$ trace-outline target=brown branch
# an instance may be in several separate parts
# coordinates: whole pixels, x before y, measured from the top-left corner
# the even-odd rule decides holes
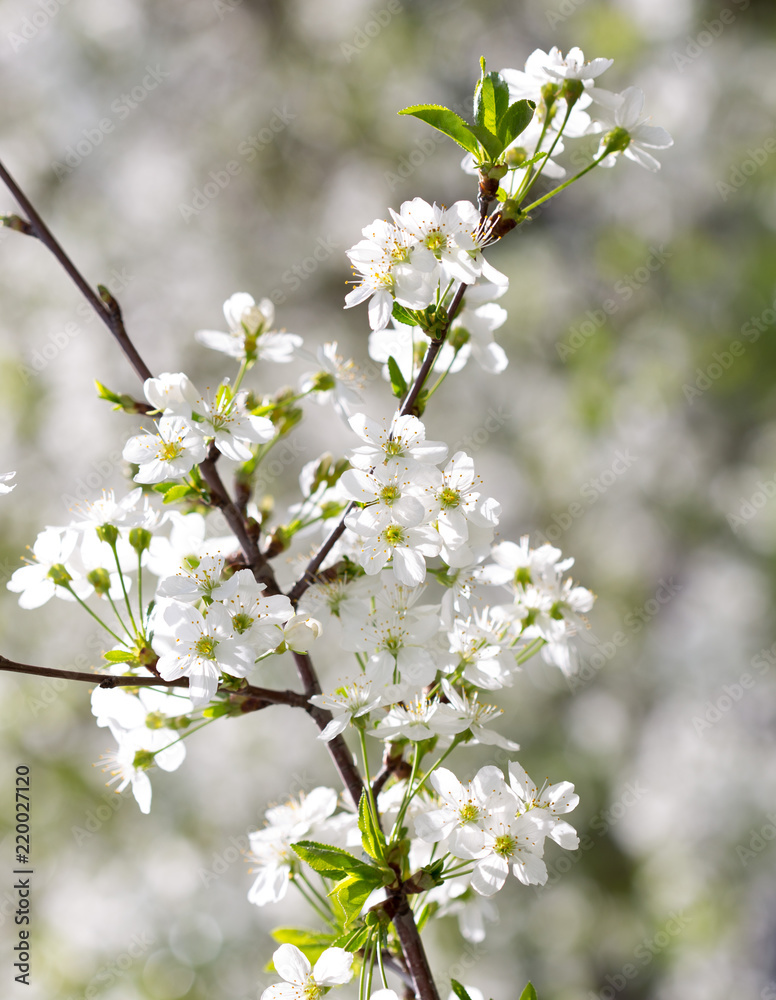
[[[142,381],[152,377],[152,373],[145,364],[127,335],[119,310],[105,304],[88,283],[62,248],[30,201],[0,161],[0,177],[26,214],[33,233],[52,253],[118,342],[120,348]]]
[[[303,574],[288,593],[289,600],[295,607],[300,598],[312,584],[316,582],[316,574],[328,554],[344,532],[346,527],[345,520],[354,507],[356,502],[351,501],[338,523],[326,539],[316,554],[307,565]]]
[[[281,593],[276,581],[271,567],[260,549],[256,538],[251,535],[242,514],[230,497],[217,469],[216,464],[219,453],[214,443],[210,447],[207,457],[199,466],[200,471],[210,490],[213,501],[222,511],[230,528],[237,538],[256,581],[265,584],[268,595],[277,595]]]
[[[0,161],[0,176],[27,215],[32,233],[49,249],[107,327],[137,374],[144,381],[153,376],[126,333],[118,304],[107,290],[100,289],[103,299],[97,295],[59,244],[27,197]],[[216,469],[218,453],[213,446],[200,468],[202,476],[240,544],[257,581],[265,584],[271,593],[281,593],[272,570],[239,510],[230,497]],[[393,921],[419,1000],[440,1000],[405,891],[401,887],[394,896],[395,908]],[[316,708],[307,701],[311,694],[320,692],[320,685],[308,654],[295,654],[297,671],[305,690],[304,696],[289,692],[271,692],[260,689],[241,688],[236,695],[245,694],[256,699],[249,711],[274,703],[283,703],[301,707],[300,700],[321,731],[332,719],[331,712]],[[53,670],[14,663],[0,656],[0,669],[110,685],[146,685],[187,686],[187,679],[166,682],[155,678],[122,678],[113,676]],[[354,802],[357,806],[363,789],[361,777],[345,741],[340,735],[327,743],[327,749]],[[448,320],[440,337],[431,343],[415,383],[401,410],[402,416],[411,412],[462,299],[466,287],[461,283],[448,312]],[[308,567],[304,576],[292,590],[297,599],[307,588],[324,559],[345,529],[344,516]],[[23,219],[20,224],[12,227],[27,233]]]
[[[110,675],[97,672],[91,673],[17,663],[0,655],[0,671],[64,679],[96,684],[103,688],[126,687],[176,687],[187,688],[190,680],[185,677],[172,680],[165,680],[160,677],[140,677],[129,675]],[[281,691],[246,685],[235,691],[225,685],[218,689],[257,702],[243,711],[253,711],[257,708],[274,704],[300,708],[309,710],[309,704],[305,696],[292,691]]]
[[[431,341],[425,355],[424,360],[412,387],[403,404],[400,411],[402,416],[411,415],[418,397],[426,381],[458,310],[466,290],[467,285],[461,282],[453,299],[447,314],[447,320],[438,338]]]

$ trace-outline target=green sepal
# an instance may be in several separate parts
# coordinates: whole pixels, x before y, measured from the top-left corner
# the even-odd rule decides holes
[[[393,356],[389,356],[387,364],[389,372],[391,386],[394,396],[399,399],[404,396],[407,390],[407,383],[400,369],[398,364]]]
[[[443,106],[431,104],[408,106],[399,111],[399,115],[410,115],[420,119],[454,140],[466,151],[472,153],[478,161],[481,157],[478,142],[473,133],[473,129],[457,114]]]
[[[498,134],[504,142],[505,147],[511,144],[526,128],[530,123],[533,117],[535,109],[535,102],[526,99],[515,102],[509,106],[499,123]]]
[[[365,852],[376,861],[382,861],[384,857],[384,848],[385,840],[382,830],[377,829],[369,804],[369,798],[367,792],[363,791],[359,802],[358,819],[358,827],[362,836],[362,845]]]
[[[344,925],[345,929],[359,916],[368,897],[374,890],[382,885],[381,872],[371,869],[377,879],[376,883],[373,877],[365,879],[352,875],[342,880],[330,891],[329,895],[341,911],[344,917]]]
[[[477,83],[474,94],[474,119],[476,124],[485,128],[494,133],[500,132],[500,126],[509,106],[509,87],[503,79],[497,72],[485,73],[484,59],[482,61],[482,77]]]
[[[417,320],[413,312],[400,305],[395,301],[392,308],[392,317],[404,325],[413,326],[418,325]]]
[[[521,995],[519,1000],[538,1000],[536,992],[531,982],[528,982]]]
[[[338,848],[310,841],[303,840],[291,845],[296,854],[312,868],[326,878],[337,879],[342,879],[343,874],[361,879],[369,880],[373,886],[381,884],[382,880],[380,871],[374,867],[358,859],[348,852]]]

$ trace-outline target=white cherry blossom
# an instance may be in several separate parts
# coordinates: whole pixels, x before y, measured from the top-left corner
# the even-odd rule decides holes
[[[130,438],[123,449],[123,459],[140,467],[134,478],[137,483],[150,484],[180,478],[205,459],[207,451],[204,435],[182,416],[162,416],[156,424],[157,434],[146,432]]]
[[[268,987],[263,992],[260,1000],[318,1000],[331,987],[349,982],[353,974],[352,968],[353,954],[337,947],[328,948],[321,955],[313,967],[307,958],[295,945],[283,944],[273,953],[273,963],[276,971],[285,982]]]
[[[250,294],[243,292],[234,293],[224,304],[223,311],[229,332],[200,330],[195,333],[195,339],[205,346],[222,352],[238,360],[246,358],[251,361],[259,359],[282,363],[291,361],[302,342],[302,338],[295,334],[271,330],[274,320],[275,311],[273,302],[266,298],[257,303]]]

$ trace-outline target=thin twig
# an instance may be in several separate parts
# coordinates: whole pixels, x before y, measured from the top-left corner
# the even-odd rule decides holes
[[[120,312],[106,305],[87,282],[51,232],[26,195],[17,184],[4,165],[0,161],[0,176],[26,214],[35,236],[49,249],[108,328],[135,371],[143,381],[152,377],[152,373],[145,364],[127,335]]]

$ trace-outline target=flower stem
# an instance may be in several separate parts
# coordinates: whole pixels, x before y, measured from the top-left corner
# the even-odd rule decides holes
[[[599,165],[604,158],[606,154],[602,154],[579,172],[557,187],[522,210],[525,214],[529,214],[533,210],[556,195],[586,174]]]
[[[120,644],[128,648],[126,642],[121,638],[111,629],[107,625],[92,609],[88,607],[85,603],[73,590],[69,583],[67,584],[62,584],[72,595],[75,599],[87,612],[94,619]]]

